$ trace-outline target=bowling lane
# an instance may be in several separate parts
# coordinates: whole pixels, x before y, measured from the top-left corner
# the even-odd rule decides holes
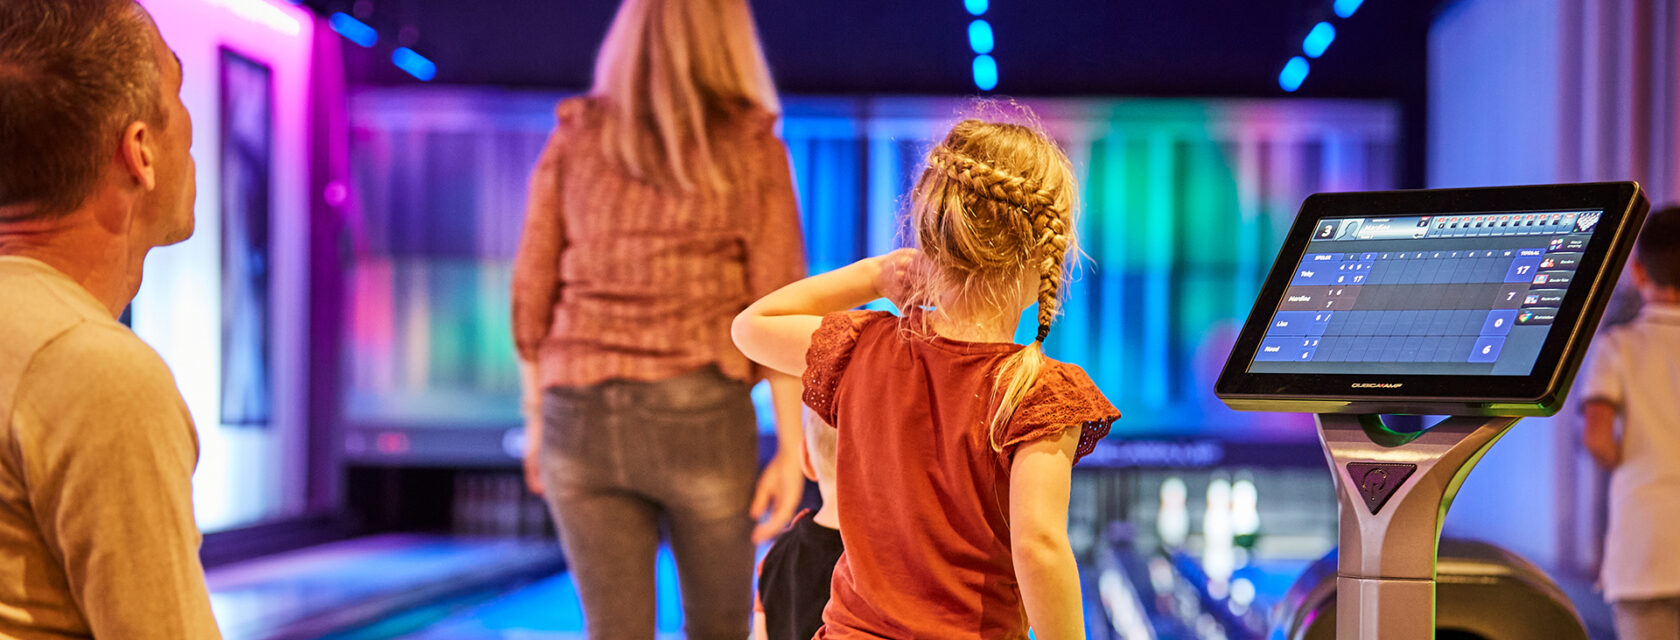
[[[458,607],[448,615],[438,616],[426,611],[407,611],[359,629],[330,636],[325,640],[579,640],[583,639],[583,619],[574,584],[569,573],[559,573]],[[662,548],[658,558],[657,628],[659,640],[677,640],[682,638],[682,615],[674,562],[668,549]],[[1090,580],[1087,580],[1087,635],[1091,638],[1114,637],[1107,630]]]
[[[207,575],[213,609],[227,640],[267,640],[281,638],[317,638],[348,627],[459,598],[468,594],[552,574],[565,566],[559,551],[552,541],[403,534],[346,540],[213,569]]]
[[[583,616],[574,583],[569,573],[559,573],[513,589],[503,591],[473,605],[461,608],[425,626],[403,628],[387,623],[384,628],[370,628],[359,632],[333,636],[332,640],[577,640],[583,639]],[[656,564],[658,591],[656,598],[657,629],[660,640],[681,640],[682,614],[674,560],[668,548],[662,546]]]

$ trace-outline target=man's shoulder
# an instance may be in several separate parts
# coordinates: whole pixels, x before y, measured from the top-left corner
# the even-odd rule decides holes
[[[101,413],[120,412],[150,414],[180,410],[180,396],[172,373],[159,355],[123,325],[90,321],[76,324],[63,330],[35,351],[19,376],[15,400],[52,414],[68,411]]]
[[[92,320],[69,325],[35,352],[25,373],[27,377],[45,376],[73,383],[95,394],[101,387],[130,388],[137,386],[151,386],[164,381],[173,389],[173,376],[159,354],[126,327],[117,323]]]
[[[136,446],[166,446],[158,434],[180,435],[179,425],[192,423],[172,373],[159,355],[122,325],[87,322],[68,328],[36,352],[16,383],[13,404],[16,434],[32,443],[25,448],[33,450],[70,439],[82,443],[76,447],[83,451],[114,450]]]
[[[153,387],[160,376],[173,387],[173,379],[158,354],[71,281],[42,265],[15,260],[0,261],[0,291],[4,291],[7,303],[0,306],[0,381],[11,381],[5,391],[20,391],[27,387],[40,388],[37,383],[66,384],[95,393],[107,387]]]
[[[0,261],[0,291],[4,292],[6,304],[0,306],[0,352],[7,353],[7,359],[26,358],[70,329],[85,324],[108,324],[121,328],[86,293],[72,288],[78,286],[38,263],[9,259]]]

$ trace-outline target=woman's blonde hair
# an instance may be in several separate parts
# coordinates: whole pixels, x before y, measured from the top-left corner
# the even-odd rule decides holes
[[[996,407],[989,424],[991,447],[1001,451],[997,436],[1037,381],[1047,360],[1042,344],[1058,311],[1071,255],[1078,255],[1074,236],[1077,186],[1071,163],[1024,106],[1014,105],[1025,124],[974,118],[962,120],[927,155],[926,165],[911,194],[910,217],[917,243],[932,269],[912,290],[909,306],[935,307],[959,298],[1006,314],[1024,292],[1019,289],[1026,273],[1037,275],[1038,329],[1034,342],[1007,358],[996,373],[992,397]]]
[[[724,192],[730,184],[712,149],[711,125],[746,104],[774,114],[781,110],[746,0],[623,0],[599,51],[591,93],[606,105],[602,136],[605,152],[640,179],[686,191]]]

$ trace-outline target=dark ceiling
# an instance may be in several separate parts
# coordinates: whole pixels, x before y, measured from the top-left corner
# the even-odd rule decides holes
[[[1019,95],[1282,96],[1276,78],[1286,59],[1300,52],[1302,38],[1317,20],[1330,20],[1339,31],[1334,43],[1313,68],[1298,95],[1422,100],[1428,25],[1441,0],[1368,0],[1350,19],[1334,19],[1329,0],[991,0],[986,17],[994,27],[1000,79],[996,92]],[[373,50],[347,45],[347,63],[353,83],[400,84],[416,82],[388,62],[392,48],[404,43],[437,62],[439,83],[579,90],[588,84],[594,52],[618,3],[604,0],[305,0],[316,12],[355,12],[380,31],[380,42]],[[974,94],[966,29],[971,19],[961,0],[753,0],[767,56],[781,91],[792,94]]]

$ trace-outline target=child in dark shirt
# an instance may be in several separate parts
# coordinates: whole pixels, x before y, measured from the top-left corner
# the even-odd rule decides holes
[[[803,468],[805,475],[817,484],[822,500],[821,507],[814,513],[807,511],[799,515],[789,529],[774,542],[762,562],[758,583],[759,600],[754,622],[754,640],[810,640],[822,624],[822,612],[828,602],[833,571],[844,549],[840,534],[834,490],[836,431],[807,409],[804,420],[805,454]]]

